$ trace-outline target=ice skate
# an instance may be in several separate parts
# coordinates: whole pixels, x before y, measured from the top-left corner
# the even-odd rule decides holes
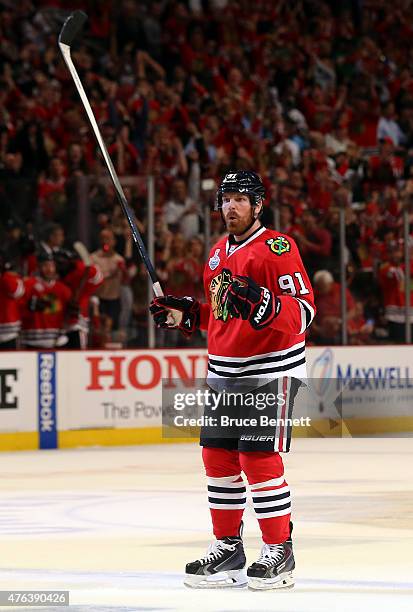
[[[295,562],[292,547],[292,541],[291,537],[283,543],[279,544],[264,544],[259,559],[249,567],[247,571],[248,581],[248,587],[253,590],[265,590],[291,588],[295,585],[292,571],[295,567]]]
[[[241,588],[247,586],[247,578],[244,570],[246,561],[241,535],[215,540],[209,547],[205,556],[186,565],[186,573],[184,584],[189,587],[194,588]]]

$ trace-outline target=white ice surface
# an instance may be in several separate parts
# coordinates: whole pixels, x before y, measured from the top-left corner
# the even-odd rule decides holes
[[[194,591],[182,586],[182,573],[185,563],[203,554],[211,538],[209,516],[199,447],[195,445],[171,445],[147,447],[0,453],[0,589],[63,589],[71,592],[71,612],[210,610],[216,612],[269,611],[290,612],[413,610],[413,509],[412,442],[410,438],[388,439],[302,439],[293,441],[292,452],[284,456],[287,478],[294,496],[294,547],[297,567],[295,589],[285,592],[252,592],[245,590]],[[248,562],[255,560],[261,545],[258,526],[250,506],[246,510],[244,536]]]

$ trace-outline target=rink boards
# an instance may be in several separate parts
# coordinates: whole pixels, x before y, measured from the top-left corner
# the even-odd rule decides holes
[[[0,450],[64,448],[80,446],[137,444],[188,441],[188,438],[163,438],[161,425],[162,381],[172,387],[178,380],[189,386],[194,379],[204,379],[207,365],[206,351],[202,349],[169,349],[133,351],[12,352],[0,353]],[[413,346],[375,346],[369,347],[311,347],[307,349],[308,375],[313,384],[312,402],[308,409],[312,422],[311,429],[294,428],[294,436],[314,437],[373,434],[413,431]],[[343,412],[338,415],[331,400],[343,386],[347,389]]]

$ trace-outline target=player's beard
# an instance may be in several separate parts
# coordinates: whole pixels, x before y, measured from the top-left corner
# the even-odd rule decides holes
[[[248,219],[244,219],[235,213],[231,213],[225,218],[222,214],[224,223],[228,232],[229,233],[235,236],[239,236],[243,234],[252,226],[256,219],[254,216],[254,210],[251,206],[250,214]],[[229,219],[227,218],[233,215],[235,219]]]

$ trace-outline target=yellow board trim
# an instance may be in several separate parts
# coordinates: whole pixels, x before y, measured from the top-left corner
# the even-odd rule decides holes
[[[176,443],[191,443],[198,442],[198,437],[179,438],[169,437],[162,437],[162,427],[153,427],[149,428],[117,429],[98,429],[58,431],[58,448],[73,448],[85,446],[113,446]],[[293,437],[297,438],[308,437],[350,437],[354,435],[378,435],[382,433],[392,433],[413,432],[413,417],[407,416],[363,418],[353,418],[335,424],[327,419],[311,420],[311,427],[293,427]],[[9,432],[0,434],[0,451],[35,450],[39,449],[39,437],[38,432]]]
[[[94,429],[82,430],[58,431],[58,448],[73,448],[79,446],[91,446],[95,445],[106,446],[133,445],[171,443],[185,443],[198,441],[198,438],[162,438],[162,427],[153,427],[149,428],[111,429]]]
[[[318,437],[348,437],[362,435],[376,435],[384,433],[392,433],[413,432],[413,417],[407,416],[396,416],[394,417],[352,418],[334,421],[329,419],[312,419],[310,427],[298,426],[293,428],[293,437],[299,438]]]
[[[39,445],[39,436],[38,432],[11,432],[9,433],[0,433],[0,451],[30,450],[34,450],[38,449]]]
[[[100,445],[106,446],[152,444],[169,443],[181,443],[196,442],[200,439],[196,437],[186,438],[162,437],[162,428],[158,427],[151,428],[121,429],[99,429],[68,431],[58,432],[59,448],[72,448],[78,446]],[[350,437],[354,435],[408,432],[413,430],[413,417],[401,416],[393,417],[362,419],[357,418],[349,419],[332,428],[330,421],[326,419],[311,420],[311,427],[293,427],[293,437]]]

